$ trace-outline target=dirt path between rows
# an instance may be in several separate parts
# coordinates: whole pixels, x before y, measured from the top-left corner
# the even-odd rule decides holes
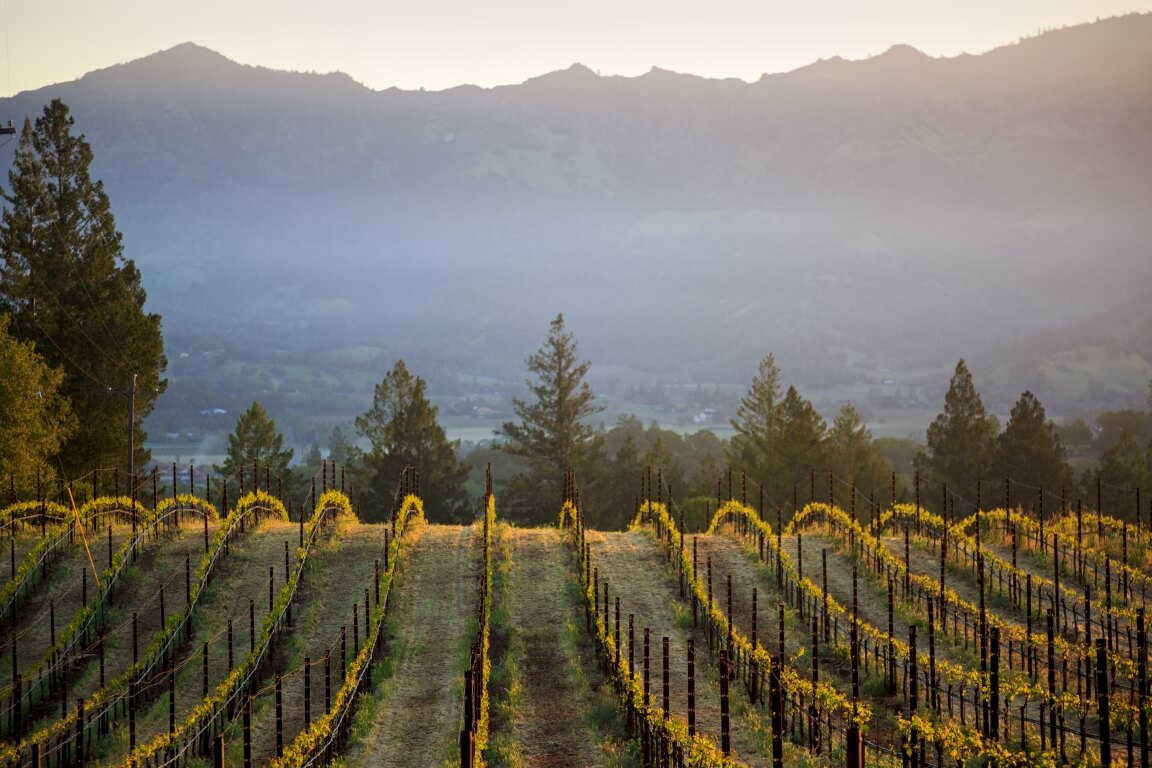
[[[599,568],[601,596],[604,578],[609,581],[609,595],[621,594],[622,652],[628,653],[627,614],[634,614],[636,637],[636,670],[642,669],[643,627],[650,629],[650,678],[654,704],[660,707],[662,695],[662,643],[668,637],[670,658],[669,700],[671,716],[687,722],[687,640],[694,638],[696,662],[696,723],[698,732],[706,734],[719,745],[720,739],[719,685],[709,664],[707,644],[704,633],[692,630],[690,608],[679,600],[679,585],[668,569],[666,557],[652,537],[645,532],[605,533],[587,531],[587,540],[591,545],[593,564]],[[730,686],[732,713],[730,721],[733,755],[741,762],[753,766],[770,765],[770,756],[763,748],[762,735],[754,732],[747,718],[740,716],[746,700],[742,687],[736,682]],[[714,583],[714,599],[723,600],[723,590]],[[701,550],[701,579],[705,556]],[[717,565],[714,561],[714,580]]]
[[[291,642],[280,646],[277,666],[283,668],[282,688],[283,702],[283,741],[287,747],[304,727],[304,659],[310,658],[311,693],[310,716],[314,721],[325,712],[324,654],[330,653],[330,691],[333,698],[342,684],[339,660],[341,629],[345,630],[346,659],[349,664],[365,641],[370,627],[364,608],[364,590],[369,589],[369,611],[374,600],[374,577],[377,561],[383,568],[386,525],[341,521],[339,530],[313,550],[301,584]],[[253,761],[265,765],[275,757],[275,703],[266,695],[253,719]],[[292,645],[291,658],[283,658],[285,645]],[[353,604],[356,608],[356,623],[353,622]],[[264,690],[275,682],[265,681]]]
[[[455,757],[463,713],[462,702],[463,673],[472,636],[478,595],[476,580],[479,570],[479,537],[473,527],[422,524],[410,530],[401,552],[402,579],[391,596],[390,617],[398,635],[391,639],[387,652],[397,654],[399,660],[392,676],[374,692],[372,724],[367,735],[349,750],[348,765],[412,767],[441,765]],[[334,593],[344,587],[333,585]]]
[[[508,596],[513,634],[522,643],[524,658],[521,674],[523,697],[512,726],[518,753],[524,767],[596,766],[604,764],[596,732],[584,722],[585,703],[592,694],[583,678],[574,679],[568,672],[570,665],[579,664],[578,652],[566,638],[571,626],[583,627],[584,611],[572,601],[575,572],[573,558],[558,529],[505,529],[511,547],[512,569],[509,575]]]

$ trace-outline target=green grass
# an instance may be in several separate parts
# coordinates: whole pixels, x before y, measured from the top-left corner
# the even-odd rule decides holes
[[[509,584],[513,560],[511,543],[507,535],[508,525],[500,521],[494,531],[492,605],[490,617],[490,629],[493,654],[489,685],[490,695],[490,739],[483,758],[491,765],[519,768],[523,763],[511,726],[522,713],[524,697],[523,681],[520,674],[524,660],[524,648],[521,640],[516,632],[510,611]]]
[[[577,611],[571,610],[563,636],[564,654],[568,661],[565,671],[570,689],[590,692],[584,704],[583,718],[586,726],[601,737],[599,745],[611,768],[629,768],[640,765],[639,743],[629,739],[622,710],[609,682],[600,675],[596,667],[595,653],[583,623],[577,620]],[[580,583],[570,574],[566,584],[569,606],[579,606],[584,599]],[[686,611],[688,624],[691,625],[691,614]],[[589,668],[596,671],[594,677],[588,674]]]

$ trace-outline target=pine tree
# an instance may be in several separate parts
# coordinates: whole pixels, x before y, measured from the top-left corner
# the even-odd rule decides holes
[[[566,331],[562,313],[552,321],[545,343],[525,362],[537,380],[526,382],[535,399],[531,403],[516,398],[513,403],[514,411],[520,422],[505,422],[499,432],[506,438],[502,449],[525,460],[528,469],[508,483],[509,508],[513,510],[513,518],[528,522],[545,522],[553,519],[562,501],[564,471],[571,469],[576,470],[579,482],[598,450],[599,440],[595,430],[585,421],[602,410],[584,378],[590,366],[588,361],[578,362],[577,344],[572,334]]]
[[[1062,487],[1071,485],[1072,477],[1065,450],[1054,423],[1047,420],[1043,406],[1030,391],[1025,391],[1013,407],[1005,429],[997,438],[993,471],[1006,478],[1055,493]]]
[[[227,479],[231,487],[239,488],[240,473],[243,469],[245,492],[253,488],[253,471],[258,469],[260,485],[264,484],[266,475],[270,474],[273,484],[277,483],[276,477],[288,479],[288,466],[293,454],[293,449],[283,449],[283,436],[277,429],[275,422],[260,402],[253,402],[252,406],[238,418],[234,431],[228,437],[228,449],[224,464],[215,466],[215,471]]]
[[[927,429],[927,453],[918,456],[918,465],[928,471],[930,479],[938,483],[947,483],[950,492],[975,503],[978,480],[990,478],[990,458],[993,452],[997,431],[995,420],[988,416],[965,362],[961,359],[958,363],[946,394],[944,410]]]
[[[731,465],[744,470],[758,482],[764,483],[767,490],[770,484],[775,492],[779,475],[781,400],[780,373],[772,353],[763,359],[746,395],[742,399],[735,419],[730,422],[736,434],[731,439],[728,459]]]
[[[354,446],[348,441],[340,427],[336,426],[331,433],[328,441],[329,451],[329,459],[343,465],[353,457],[353,450]]]
[[[67,401],[60,393],[63,377],[62,370],[50,368],[38,354],[31,343],[18,341],[8,333],[9,318],[0,314],[0,467],[23,494],[34,489],[37,472],[47,479],[53,475],[51,460],[76,424]]]
[[[642,457],[641,461],[644,468],[651,468],[654,484],[658,478],[662,482],[666,495],[669,489],[680,499],[685,492],[687,484],[683,470],[679,462],[669,449],[663,436],[654,428],[656,435],[655,440]]]
[[[12,315],[11,333],[34,344],[50,366],[64,370],[62,390],[77,417],[77,427],[63,445],[58,461],[68,476],[78,476],[96,466],[126,463],[130,402],[126,395],[135,375],[134,465],[141,467],[148,459],[141,424],[167,385],[161,375],[166,367],[159,315],[144,312],[145,295],[135,263],[126,257],[102,182],[90,180],[91,150],[83,135],[72,135],[74,120],[58,98],[46,106],[34,126],[26,119],[9,174],[9,191],[0,190],[5,205],[0,226],[0,312]]]
[[[887,499],[890,495],[891,468],[877,449],[859,411],[851,401],[843,404],[827,435],[828,469],[850,489],[854,486],[862,497],[867,497],[875,493],[878,498]]]
[[[789,493],[793,483],[809,476],[812,470],[823,471],[827,465],[826,437],[827,425],[810,401],[800,396],[794,386],[790,386],[786,392],[780,408],[780,418],[778,474],[772,481],[770,495],[775,499],[779,500]]]
[[[425,379],[410,373],[403,360],[398,360],[375,388],[372,407],[355,420],[357,432],[369,440],[372,448],[362,456],[366,479],[361,496],[361,513],[367,520],[384,520],[390,512],[397,481],[405,466],[414,465],[420,472],[422,493],[428,520],[440,522],[462,522],[473,518],[465,486],[469,472],[468,467],[458,458],[459,442],[450,442],[437,419],[438,409],[427,400]]]
[[[1135,519],[1135,489],[1140,488],[1147,494],[1152,487],[1152,466],[1148,463],[1152,455],[1152,443],[1148,452],[1144,451],[1136,437],[1127,432],[1122,432],[1119,441],[1102,455],[1093,480],[1101,483],[1101,512],[1132,521]]]

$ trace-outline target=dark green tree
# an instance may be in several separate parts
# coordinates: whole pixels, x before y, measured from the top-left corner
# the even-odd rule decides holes
[[[1088,454],[1092,449],[1095,436],[1090,426],[1081,418],[1077,418],[1070,422],[1056,426],[1056,433],[1067,452],[1072,456],[1082,456]]]
[[[314,443],[310,447],[303,460],[304,466],[314,470],[320,470],[323,460],[319,445]]]
[[[425,379],[411,374],[403,360],[398,360],[375,388],[372,406],[354,421],[357,432],[368,439],[371,447],[363,456],[364,474],[360,502],[360,514],[367,520],[385,520],[390,513],[396,487],[404,467],[411,465],[419,469],[427,519],[438,522],[465,522],[476,516],[466,490],[469,468],[458,456],[459,442],[450,442],[437,419],[438,409],[428,401]]]
[[[642,465],[646,468],[651,468],[653,483],[660,481],[665,491],[665,502],[669,488],[675,494],[676,499],[682,499],[687,490],[687,484],[681,464],[670,448],[670,443],[674,445],[677,439],[673,434],[668,442],[662,434],[656,434],[654,440],[641,458]]]
[[[793,483],[808,478],[814,468],[818,473],[827,468],[826,423],[809,400],[801,397],[795,387],[790,386],[786,392],[780,408],[780,427],[778,447],[778,474],[766,481],[766,491],[772,499],[779,500],[790,496]]]
[[[927,453],[918,456],[918,466],[927,472],[929,478],[937,483],[947,483],[950,492],[973,502],[976,496],[977,482],[982,479],[991,479],[991,462],[997,431],[995,420],[987,414],[965,362],[961,359],[958,363],[946,394],[944,410],[927,429]]]
[[[1135,489],[1140,487],[1146,495],[1152,485],[1152,469],[1149,465],[1149,455],[1152,451],[1145,451],[1136,437],[1127,432],[1122,432],[1117,443],[1103,453],[1093,481],[1099,481],[1101,488],[1101,505],[1105,514],[1117,516],[1131,521],[1135,521]]]
[[[684,441],[689,458],[685,465],[686,474],[684,490],[676,489],[676,498],[686,498],[709,495],[714,492],[714,485],[721,472],[721,466],[725,458],[727,445],[710,430],[705,429],[685,436]]]
[[[842,405],[827,435],[827,462],[829,470],[850,490],[854,486],[862,499],[875,496],[877,503],[887,504],[890,499],[891,468],[875,445],[859,411],[851,401]]]
[[[730,421],[736,434],[731,438],[728,455],[730,465],[747,471],[750,476],[776,491],[772,481],[780,478],[781,400],[780,373],[772,353],[763,359],[746,395],[741,400],[736,418]],[[790,484],[792,478],[786,478]]]
[[[5,205],[0,226],[0,311],[12,317],[11,333],[33,343],[51,367],[64,369],[62,393],[69,401],[78,421],[59,453],[59,462],[67,476],[81,475],[96,465],[122,464],[126,461],[130,402],[125,395],[135,378],[135,465],[140,468],[149,457],[141,424],[167,385],[161,376],[166,367],[159,315],[143,311],[146,297],[135,263],[126,256],[102,182],[90,179],[89,170],[93,154],[83,135],[73,135],[74,120],[58,98],[46,106],[34,125],[26,119],[8,177],[9,190],[0,189]]]
[[[635,511],[634,502],[639,491],[639,484],[644,465],[638,450],[636,440],[632,434],[625,434],[622,442],[613,441],[615,449],[608,449],[596,453],[580,478],[581,502],[589,525],[599,530],[622,530],[630,523]]]
[[[1094,446],[1099,456],[1116,445],[1125,432],[1142,444],[1152,438],[1152,412],[1133,409],[1107,410],[1098,414],[1096,420],[1100,430],[1095,437]]]
[[[514,399],[513,409],[520,422],[505,422],[499,433],[504,437],[503,450],[526,460],[528,469],[508,482],[506,508],[511,510],[510,517],[518,521],[536,523],[552,521],[558,512],[562,500],[564,472],[570,468],[576,471],[580,483],[599,450],[599,437],[587,420],[602,410],[584,378],[590,366],[589,361],[578,361],[577,344],[572,334],[566,331],[563,315],[559,314],[552,322],[545,343],[525,361],[535,380],[526,382],[534,398],[530,401]]]
[[[996,439],[993,468],[997,475],[1035,487],[1041,487],[1056,494],[1063,487],[1070,486],[1073,479],[1064,448],[1055,424],[1047,419],[1043,406],[1030,391],[1025,391],[1013,407],[1005,429]]]
[[[228,480],[230,486],[238,491],[241,469],[244,473],[244,488],[246,492],[253,488],[253,472],[258,469],[260,485],[264,484],[266,475],[270,473],[274,489],[279,485],[277,478],[289,479],[288,467],[293,455],[293,449],[283,449],[283,436],[277,429],[276,424],[261,403],[254,401],[251,407],[238,417],[234,430],[228,437],[228,448],[224,464],[214,466],[215,471]]]
[[[348,441],[340,427],[336,426],[331,433],[328,440],[329,454],[329,459],[342,465],[351,460],[354,452],[353,450],[354,446]]]
[[[9,318],[0,314],[0,471],[14,479],[22,494],[34,489],[38,471],[46,478],[53,477],[52,459],[76,425],[67,400],[59,393],[64,377],[62,370],[49,367],[37,353],[32,343],[19,341],[8,333]]]

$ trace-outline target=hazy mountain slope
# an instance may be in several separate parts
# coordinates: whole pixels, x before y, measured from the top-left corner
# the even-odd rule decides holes
[[[597,361],[675,377],[746,382],[759,356],[775,349],[790,378],[813,392],[868,380],[878,370],[945,373],[960,355],[976,357],[1129,301],[1150,287],[1148,210],[1152,194],[1152,15],[1141,14],[1060,30],[980,55],[936,60],[902,45],[865,61],[827,60],[753,82],[710,80],[655,69],[637,78],[601,77],[580,65],[501,88],[462,87],[439,92],[369,91],[346,76],[287,73],[240,65],[191,44],[0,102],[0,115],[35,115],[52,96],[65,99],[91,142],[130,253],[139,263],[171,344],[180,349],[221,348],[237,360],[268,356],[311,361],[333,342],[373,347],[379,359],[405,354],[419,371],[475,371],[514,380],[555,312],[564,310],[588,354]],[[340,409],[361,410],[384,364],[371,356]],[[167,400],[189,406],[206,395],[173,387]],[[997,378],[1007,397],[1019,387]]]

